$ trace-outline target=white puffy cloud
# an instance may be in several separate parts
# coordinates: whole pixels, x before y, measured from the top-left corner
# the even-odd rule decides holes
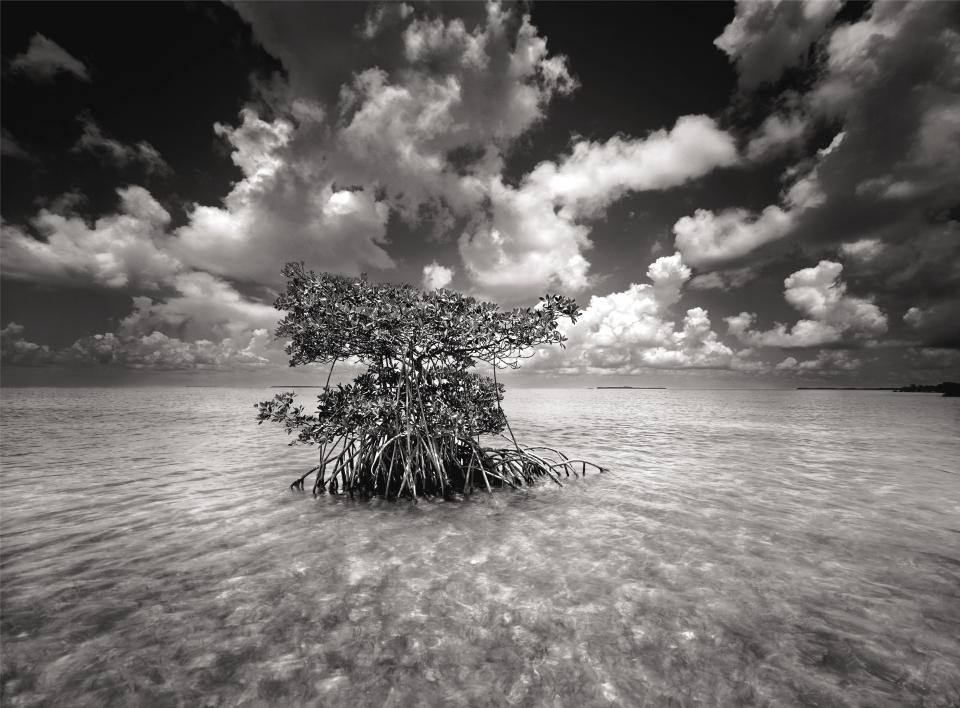
[[[459,250],[467,274],[482,295],[508,301],[525,299],[556,284],[568,291],[578,292],[588,286],[589,263],[581,252],[589,247],[589,228],[576,222],[569,214],[556,210],[553,201],[532,190],[506,186],[497,177],[489,186],[491,206],[489,219],[480,221],[471,232],[465,232],[459,239]]]
[[[790,251],[800,251],[815,259],[841,254],[861,285],[900,301],[898,305],[927,307],[955,292],[960,282],[960,242],[953,238],[957,223],[951,211],[960,190],[960,113],[955,76],[960,65],[960,40],[954,7],[948,3],[873,2],[856,21],[834,24],[814,47],[816,58],[805,92],[787,89],[773,101],[780,108],[759,127],[746,149],[748,157],[760,158],[779,145],[802,137],[826,126],[841,126],[843,139],[785,170],[785,186],[779,200],[762,211],[715,210],[701,212],[678,221],[677,247],[691,265],[714,268],[755,264]],[[758,37],[779,13],[796,14],[805,8],[798,3],[776,5],[745,4],[736,12],[768,19],[755,25]]]
[[[693,216],[685,216],[678,220],[673,228],[676,248],[682,253],[685,260],[696,267],[709,267],[741,257],[755,250],[764,244],[784,238],[793,227],[794,219],[792,213],[772,204],[757,215],[739,207],[716,213],[706,209],[697,209]]]
[[[429,291],[448,287],[452,281],[454,270],[451,268],[443,266],[434,261],[423,268],[422,285],[424,290]]]
[[[490,2],[484,21],[469,31],[461,20],[417,19],[408,11],[387,17],[378,10],[369,15],[371,37],[385,30],[384,21],[402,30],[405,65],[390,72],[376,67],[358,72],[341,89],[337,114],[328,122],[279,117],[269,122],[247,108],[238,127],[217,126],[217,132],[232,144],[234,161],[245,173],[221,207],[197,206],[190,212],[190,223],[177,231],[176,254],[189,265],[227,276],[275,284],[284,261],[304,259],[326,270],[351,273],[395,266],[386,249],[386,226],[392,210],[414,224],[433,213],[440,228],[449,228],[457,218],[473,219],[492,192],[506,193],[500,182],[501,151],[539,120],[553,95],[568,93],[576,86],[563,57],[548,55],[545,41],[526,17],[517,20],[513,12]],[[466,150],[466,166],[451,163],[451,153]],[[503,223],[512,222],[510,203],[501,207]],[[542,283],[554,276],[554,269],[546,267]],[[292,76],[292,85],[300,85],[302,77]],[[529,244],[521,243],[514,251],[524,251]],[[300,61],[290,61],[296,75]],[[507,242],[514,236],[501,228]]]
[[[681,185],[717,168],[737,164],[738,157],[733,136],[719,128],[714,120],[704,115],[687,115],[679,118],[671,130],[658,130],[641,139],[629,139],[616,136],[603,143],[581,141],[574,145],[572,153],[557,163],[547,161],[540,164],[526,177],[524,187],[579,215],[588,216],[599,212],[627,192],[661,190]]]
[[[220,368],[261,363],[266,351],[277,355],[281,348],[267,333],[275,328],[279,315],[272,307],[240,294],[232,285],[208,272],[194,271],[168,251],[173,237],[168,233],[170,215],[144,188],[133,186],[118,190],[120,211],[100,218],[92,225],[79,218],[44,209],[31,221],[44,240],[37,239],[18,228],[4,224],[1,244],[3,276],[49,284],[72,285],[97,285],[118,290],[155,293],[155,297],[133,296],[134,310],[120,322],[115,331],[82,338],[70,347],[57,351],[26,341],[21,327],[12,324],[5,332],[4,361],[19,365],[74,365],[102,362],[137,368]]]
[[[291,122],[280,117],[271,122],[261,119],[257,112],[248,107],[240,112],[241,123],[237,128],[217,122],[213,126],[215,134],[227,140],[235,148],[231,153],[232,162],[241,169],[246,181],[241,183],[246,189],[253,189],[274,178],[286,165],[286,158],[281,151],[288,145],[294,133],[295,127]]]
[[[783,114],[774,113],[767,117],[756,132],[751,136],[746,149],[746,157],[751,160],[759,160],[775,156],[800,142],[809,128],[809,119],[800,112]]]
[[[249,336],[235,341],[229,338],[216,342],[204,339],[188,342],[156,331],[143,336],[108,333],[83,337],[59,351],[24,340],[22,326],[12,323],[0,332],[3,364],[9,366],[52,366],[69,367],[99,365],[151,370],[234,370],[239,368],[262,367],[271,364],[270,334],[263,329],[253,331]]]
[[[24,339],[24,327],[12,321],[0,331],[0,362],[9,366],[43,366],[53,362],[55,357],[48,346],[37,344]]]
[[[714,168],[735,164],[738,158],[732,137],[706,116],[682,116],[670,131],[660,130],[638,140],[615,137],[604,143],[580,141],[569,155],[556,162],[542,162],[515,188],[504,184],[498,177],[485,186],[490,200],[490,217],[460,237],[459,248],[466,270],[480,292],[508,300],[527,297],[556,284],[568,291],[579,291],[590,285],[589,264],[583,253],[590,248],[588,220],[598,218],[609,205],[626,192],[669,189],[702,176]]]
[[[140,141],[134,145],[128,145],[105,135],[97,124],[90,117],[83,117],[81,121],[83,126],[83,133],[73,148],[73,152],[88,152],[116,165],[122,167],[135,163],[139,163],[144,166],[148,173],[157,174],[169,174],[171,170],[158,151],[148,141]]]
[[[43,35],[37,33],[31,39],[27,51],[14,57],[10,65],[12,71],[24,73],[36,79],[49,80],[60,73],[67,73],[81,80],[89,81],[90,77],[86,66],[57,44]]]
[[[775,367],[776,370],[797,373],[821,372],[828,373],[849,372],[858,370],[862,364],[860,360],[851,356],[848,352],[841,350],[821,350],[815,359],[798,360],[791,356],[784,359]]]
[[[455,226],[463,229],[458,244],[465,271],[476,292],[504,300],[523,299],[555,285],[576,292],[589,286],[589,222],[627,192],[675,187],[738,160],[734,139],[707,116],[682,116],[674,126],[637,139],[617,136],[604,142],[579,141],[562,160],[542,163],[516,186],[503,179],[503,154],[518,137],[544,118],[546,108],[555,96],[569,94],[577,86],[564,57],[548,53],[547,42],[527,17],[491,1],[481,22],[469,28],[462,19],[424,18],[406,8],[371,10],[366,34],[371,38],[389,31],[401,34],[403,52],[400,65],[391,69],[371,68],[357,72],[341,87],[339,102],[328,110],[312,97],[292,94],[315,69],[305,52],[311,43],[293,42],[281,51],[274,35],[268,41],[289,71],[288,91],[267,120],[254,108],[243,109],[238,126],[216,124],[213,130],[233,147],[232,158],[243,174],[220,205],[193,204],[187,222],[162,239],[162,254],[183,268],[276,287],[285,261],[304,260],[323,270],[347,273],[394,268],[395,262],[388,250],[387,227],[391,213],[398,213],[413,226],[432,216],[441,238]],[[108,137],[90,120],[78,145],[120,163],[147,156]],[[60,241],[32,242],[28,238],[17,243],[54,261],[77,261],[76,253],[60,253]],[[271,8],[243,12],[261,37]],[[96,276],[94,282],[120,285],[135,279],[119,264],[113,277]],[[286,23],[269,31],[301,31]],[[98,260],[112,247],[97,243]]]
[[[224,281],[204,272],[188,272],[174,276],[170,285],[175,292],[162,300],[154,300],[145,296],[134,296],[134,310],[120,322],[119,332],[126,335],[143,335],[158,331],[187,340],[235,338],[256,329],[274,329],[279,318],[278,312],[270,306],[245,297]]]
[[[133,285],[154,289],[181,270],[181,262],[164,250],[165,230],[171,218],[168,213],[143,187],[131,186],[117,190],[120,200],[120,211],[97,219],[92,225],[75,216],[65,216],[43,208],[30,222],[44,240],[35,239],[19,227],[3,224],[0,246],[2,272],[6,277],[58,284],[83,284],[92,283],[111,288],[118,288]]]
[[[281,279],[280,270],[287,261],[304,260],[325,270],[357,274],[367,267],[390,268],[394,263],[383,248],[389,209],[385,203],[376,199],[371,190],[351,190],[335,188],[333,177],[307,161],[297,163],[288,147],[295,129],[291,123],[281,118],[267,123],[249,108],[242,111],[242,124],[235,129],[217,124],[216,131],[233,145],[232,160],[243,170],[244,178],[237,182],[221,206],[194,205],[186,225],[177,229],[171,249],[185,264],[220,275],[267,284],[277,284]]]
[[[440,16],[431,20],[419,19],[412,21],[403,33],[403,40],[406,57],[410,62],[426,61],[432,58],[444,58],[481,69],[488,65],[489,58],[486,52],[487,33],[478,31],[472,33],[468,32],[463,21],[458,17],[446,23]]]
[[[826,71],[823,78],[814,89],[812,97],[813,103],[822,110],[842,111],[855,102],[865,85],[873,84],[884,78],[885,70],[882,54],[901,32],[907,19],[915,10],[906,3],[880,2],[874,4],[862,19],[856,22],[839,26],[831,33],[826,50]]]
[[[697,209],[693,215],[680,218],[673,227],[676,248],[681,252],[686,262],[697,267],[712,267],[742,258],[768,244],[782,240],[793,232],[804,213],[822,205],[825,199],[821,186],[820,173],[829,157],[845,142],[845,133],[839,132],[827,147],[818,150],[816,160],[807,164],[802,163],[789,170],[787,174],[792,180],[785,187],[782,194],[783,205],[769,205],[758,214],[742,208],[731,208],[716,213],[707,209]]]
[[[922,323],[924,316],[923,310],[918,307],[914,306],[909,308],[902,318],[909,326],[916,328]]]
[[[280,54],[291,80],[276,92],[278,99],[269,120],[252,107],[243,110],[237,125],[214,124],[214,132],[232,147],[232,159],[243,173],[220,205],[194,204],[187,212],[187,223],[172,230],[170,216],[148,191],[136,186],[120,190],[121,208],[89,224],[66,207],[42,209],[31,222],[32,229],[3,223],[2,262],[4,276],[50,284],[95,285],[129,291],[136,307],[116,331],[85,342],[83,351],[129,349],[137,342],[152,342],[161,353],[202,342],[239,342],[277,322],[273,309],[241,295],[224,278],[255,285],[277,286],[284,262],[303,259],[316,268],[341,273],[392,269],[395,263],[386,250],[386,227],[392,211],[415,223],[426,208],[452,224],[456,217],[471,218],[488,195],[486,183],[499,180],[503,149],[542,118],[552,96],[570,93],[576,85],[563,57],[548,54],[546,41],[526,17],[490,2],[483,21],[469,31],[461,20],[420,20],[405,6],[370,15],[369,35],[395,30],[405,40],[405,62],[389,71],[373,68],[358,72],[341,88],[339,104],[322,106],[313,95],[294,95],[291,87],[308,85],[301,73],[316,69],[310,57],[295,53],[316,43],[295,43]],[[146,142],[129,146],[105,134],[88,118],[75,150],[91,152],[121,166],[138,161],[158,169],[164,163]],[[432,282],[448,284],[453,272],[438,265],[430,274]],[[466,165],[450,156],[465,149]]]
[[[395,267],[386,232],[392,213],[419,227],[430,214],[447,230],[462,229],[458,244],[464,271],[475,292],[506,300],[522,299],[556,285],[575,292],[591,285],[589,223],[627,192],[672,188],[739,161],[733,137],[707,116],[683,116],[673,126],[637,139],[619,135],[604,142],[580,140],[559,161],[542,163],[517,183],[504,178],[504,157],[518,138],[544,118],[550,102],[577,88],[564,56],[548,53],[546,38],[518,11],[489,2],[481,22],[469,26],[459,19],[423,18],[405,6],[372,11],[362,31],[372,43],[388,32],[399,34],[398,66],[357,70],[341,88],[338,101],[321,104],[317,93],[299,92],[319,70],[309,42],[265,43],[283,62],[287,73],[266,99],[270,111],[247,107],[235,125],[214,124],[214,132],[232,147],[231,157],[241,174],[221,203],[190,205],[185,224],[172,228],[170,216],[148,191],[134,186],[121,191],[122,208],[89,224],[66,207],[42,209],[27,228],[3,224],[3,275],[60,284],[89,284],[128,290],[136,306],[118,330],[86,343],[84,351],[109,350],[151,338],[158,351],[198,342],[242,342],[255,330],[271,328],[277,316],[264,305],[239,294],[279,285],[284,262],[303,259],[316,269],[352,274]],[[679,366],[678,350],[690,361],[712,361],[710,333],[702,331],[706,313],[691,311],[649,360]],[[117,164],[163,162],[145,143],[126,146],[87,121],[76,150],[93,152]],[[453,270],[435,263],[424,270],[424,284],[449,284]],[[263,42],[262,16],[282,9],[241,9]],[[680,290],[656,280],[652,290],[666,304],[664,289]]]
[[[528,18],[489,2],[484,19],[471,29],[460,19],[422,18],[410,13],[388,17],[377,9],[368,16],[367,37],[379,36],[388,26],[402,28],[403,66],[398,69],[371,68],[357,73],[340,91],[339,117],[323,131],[295,127],[272,152],[285,160],[273,179],[284,181],[283,174],[297,172],[313,183],[335,178],[337,184],[362,185],[382,197],[382,204],[418,226],[425,214],[434,214],[442,232],[460,221],[468,222],[459,239],[460,256],[475,293],[507,301],[526,298],[555,285],[574,292],[590,285],[587,220],[601,216],[604,209],[627,192],[674,187],[738,160],[734,139],[707,116],[682,116],[671,130],[658,130],[639,140],[618,136],[605,142],[579,141],[568,155],[555,162],[543,162],[515,187],[502,177],[504,151],[543,116],[553,97],[570,93],[577,86],[564,57],[549,54],[546,42]],[[226,240],[181,230],[186,261],[213,269],[212,257],[204,257],[195,244],[211,242],[210,255],[221,253]],[[348,243],[382,245],[376,233],[367,232]],[[302,84],[300,61],[284,62],[293,65],[292,85]],[[389,267],[393,260],[368,258],[373,267]],[[246,225],[230,222],[230,233],[244,233]],[[320,176],[315,169],[323,159],[329,171]],[[333,229],[311,227],[313,233],[329,234]],[[300,211],[287,205],[283,212],[289,216]],[[193,222],[205,215],[198,208]],[[223,133],[237,146],[236,137]]]
[[[569,373],[606,373],[635,374],[645,369],[738,368],[744,363],[714,332],[706,310],[699,307],[690,308],[678,322],[671,316],[671,310],[680,300],[682,290],[692,273],[677,254],[654,260],[647,270],[648,283],[631,285],[627,290],[603,296],[594,296],[575,325],[563,324],[562,331],[568,339],[565,350],[552,349],[539,350],[528,366],[535,370]]]
[[[843,4],[841,0],[737,0],[735,16],[714,43],[736,63],[742,87],[753,88],[765,82],[776,81],[785,69],[800,64],[811,44],[817,41]]]
[[[404,2],[381,2],[372,7],[365,18],[362,36],[368,41],[373,39],[383,31],[388,26],[396,23],[415,13],[413,7]]]
[[[525,15],[518,23],[512,11],[503,9],[498,3],[488,3],[485,21],[469,32],[461,19],[412,19],[403,32],[406,59],[410,66],[390,73],[376,67],[357,73],[352,83],[341,87],[342,129],[338,135],[336,165],[346,183],[372,179],[390,190],[401,208],[409,212],[421,202],[440,197],[457,202],[464,198],[459,193],[463,187],[447,157],[452,151],[468,148],[481,150],[484,158],[469,168],[490,175],[500,172],[499,152],[544,117],[544,110],[556,94],[569,94],[577,84],[568,72],[565,57],[548,55],[547,43]],[[469,208],[474,208],[477,199],[468,194]]]
[[[729,332],[747,345],[783,348],[801,348],[845,343],[850,344],[868,343],[887,331],[887,317],[872,301],[846,294],[846,284],[839,279],[844,267],[839,263],[823,260],[814,267],[799,270],[786,278],[784,295],[787,302],[806,317],[797,321],[791,328],[780,322],[767,331],[755,331],[756,315],[744,312],[726,319]]]
[[[217,342],[202,340],[187,342],[156,332],[142,336],[121,336],[111,333],[93,335],[79,339],[68,348],[58,353],[58,359],[62,362],[75,365],[96,364],[117,366],[134,369],[165,370],[225,370],[250,367],[262,367],[271,363],[267,346],[270,336],[267,330],[255,330],[250,337],[236,341],[228,338]]]
[[[132,312],[120,321],[115,331],[81,337],[70,346],[57,350],[25,340],[23,326],[11,322],[2,332],[3,364],[15,366],[81,366],[98,364],[128,368],[164,370],[209,369],[220,370],[281,364],[285,359],[281,344],[271,334],[280,316],[273,308],[242,296],[228,284],[206,273],[193,272],[177,275],[172,282],[175,294],[158,301],[143,296],[134,296]]]
[[[840,249],[844,256],[858,262],[868,263],[878,257],[886,248],[885,244],[876,238],[865,238],[855,241],[843,244]]]

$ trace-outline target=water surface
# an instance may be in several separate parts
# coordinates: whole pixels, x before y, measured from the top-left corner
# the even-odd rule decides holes
[[[925,394],[813,391],[510,390],[505,406],[518,437],[595,460],[614,471],[557,487],[478,495],[468,501],[401,504],[312,497],[286,489],[313,462],[311,450],[287,447],[281,430],[255,426],[253,403],[274,393],[264,389],[4,389],[0,544],[3,704],[12,706],[421,705],[549,705],[958,706],[960,695],[960,401]]]

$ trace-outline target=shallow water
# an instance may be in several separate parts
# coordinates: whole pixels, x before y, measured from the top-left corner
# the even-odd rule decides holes
[[[10,389],[2,391],[2,477],[0,481],[2,679],[3,705],[351,705],[550,705],[957,706],[960,699],[960,401],[926,394],[811,391],[510,390],[505,406],[521,441],[554,444],[614,469],[567,485],[478,495],[466,502],[403,503],[361,502],[291,492],[286,486],[312,463],[310,450],[286,447],[281,430],[255,426],[253,405],[271,390],[153,388],[149,389]]]

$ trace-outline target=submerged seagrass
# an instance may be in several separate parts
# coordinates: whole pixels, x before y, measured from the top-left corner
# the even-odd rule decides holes
[[[407,285],[377,285],[366,280],[306,271],[302,263],[284,267],[288,287],[274,305],[288,313],[277,328],[277,336],[289,338],[290,366],[312,363],[331,365],[315,414],[306,414],[302,406],[294,406],[294,393],[284,392],[258,405],[258,421],[276,421],[298,437],[292,442],[319,446],[319,463],[290,485],[302,491],[306,478],[315,473],[313,491],[388,498],[468,494],[475,488],[518,487],[546,477],[561,485],[560,477],[581,474],[594,463],[567,458],[563,453],[548,447],[521,447],[514,438],[500,405],[505,387],[496,381],[497,368],[517,368],[519,359],[530,356],[533,346],[564,342],[557,321],[564,316],[575,322],[580,310],[571,298],[547,294],[537,307],[500,311],[498,306],[443,289],[425,292]],[[330,377],[337,363],[348,359],[366,364],[368,369],[349,384],[330,388]],[[480,436],[498,436],[510,444],[497,447],[482,446]],[[483,362],[492,368],[493,378],[470,371]]]

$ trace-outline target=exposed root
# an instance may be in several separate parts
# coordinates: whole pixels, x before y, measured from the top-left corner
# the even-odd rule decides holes
[[[518,445],[500,448],[481,446],[477,440],[454,437],[429,437],[413,430],[390,436],[382,434],[342,439],[327,455],[324,461],[293,482],[290,488],[304,491],[304,481],[312,474],[316,475],[312,489],[314,496],[325,493],[390,499],[428,497],[449,497],[455,494],[467,496],[477,489],[490,491],[494,488],[506,486],[516,488],[534,485],[545,478],[562,487],[561,475],[579,477],[586,474],[588,466],[602,473],[604,468],[585,460],[569,458],[553,448],[538,446],[524,448]]]

